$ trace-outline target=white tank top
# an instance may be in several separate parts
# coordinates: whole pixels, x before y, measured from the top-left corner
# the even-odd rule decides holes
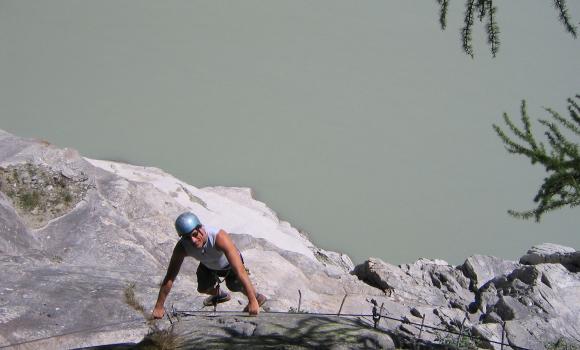
[[[202,264],[208,268],[214,270],[226,270],[230,268],[229,263],[225,255],[222,251],[218,250],[215,244],[217,235],[220,229],[207,226],[203,226],[207,234],[207,240],[202,248],[196,248],[192,243],[191,239],[183,237],[180,240],[181,245],[183,246],[186,252],[186,255],[197,259]]]

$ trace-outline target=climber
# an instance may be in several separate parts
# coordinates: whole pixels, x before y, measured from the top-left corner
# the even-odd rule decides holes
[[[219,288],[220,277],[225,279],[227,288],[231,291],[244,293],[248,299],[248,303],[244,310],[251,315],[257,315],[260,307],[267,299],[264,295],[257,293],[251,281],[245,268],[242,256],[228,234],[224,230],[202,225],[197,216],[190,212],[184,212],[176,219],[175,227],[180,239],[175,246],[171,258],[166,275],[161,285],[157,301],[152,313],[153,318],[158,319],[162,318],[165,312],[164,307],[165,300],[171,289],[174,281],[179,272],[182,262],[186,256],[192,256],[200,262],[197,271],[198,292],[211,295],[203,301],[205,306],[214,305],[231,300],[231,294]]]

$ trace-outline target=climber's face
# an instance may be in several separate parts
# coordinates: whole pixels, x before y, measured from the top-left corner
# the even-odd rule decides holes
[[[207,235],[203,226],[200,226],[196,228],[191,232],[190,237],[194,246],[197,248],[202,248],[204,245],[207,238]]]

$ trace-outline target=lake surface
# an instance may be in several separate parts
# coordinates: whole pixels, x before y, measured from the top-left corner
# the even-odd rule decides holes
[[[545,173],[524,159],[508,155],[490,125],[501,124],[503,111],[518,121],[520,101],[526,98],[531,119],[547,117],[542,105],[565,113],[565,99],[578,92],[577,82],[570,73],[580,71],[580,47],[563,32],[550,5],[541,0],[501,4],[503,46],[496,60],[490,57],[483,32],[475,35],[476,59],[462,54],[457,33],[461,25],[462,6],[451,9],[447,32],[439,31],[436,2],[427,5],[405,1],[361,5],[346,1],[300,1],[228,3],[208,2],[176,2],[164,6],[154,1],[126,2],[40,2],[4,1],[0,19],[0,128],[17,135],[45,139],[60,146],[78,149],[84,156],[158,167],[197,187],[218,185],[248,187],[283,219],[305,232],[321,247],[348,253],[357,263],[372,255],[393,263],[409,263],[420,257],[440,258],[456,264],[477,253],[516,259],[534,244],[547,241],[579,248],[578,209],[563,209],[547,216],[539,224],[510,218],[506,209],[528,209]],[[570,12],[580,18],[580,4],[570,3]],[[528,6],[525,18],[520,18],[519,6]]]

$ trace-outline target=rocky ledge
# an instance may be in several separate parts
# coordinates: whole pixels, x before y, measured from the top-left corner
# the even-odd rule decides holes
[[[580,341],[580,281],[578,252],[560,245],[546,243],[531,248],[520,261],[524,262],[507,261],[491,256],[476,255],[469,257],[461,266],[452,266],[440,261],[422,259],[412,264],[394,266],[378,259],[371,259],[356,267],[354,271],[359,278],[389,294],[391,299],[400,304],[408,306],[410,315],[401,315],[419,323],[424,319],[426,324],[435,324],[445,329],[459,333],[461,329],[477,338],[473,340],[473,345],[486,348],[500,348],[499,342],[505,337],[505,341],[511,345],[531,349],[543,349],[551,344],[562,343],[579,345]],[[408,327],[403,324],[399,328],[418,335],[418,327]],[[555,262],[561,257],[566,263]]]
[[[217,187],[196,188],[158,169],[84,158],[74,150],[58,148],[47,142],[25,139],[0,131],[0,312],[0,345],[23,349],[88,347],[93,346],[155,348],[155,339],[178,340],[188,348],[226,347],[275,348],[408,348],[422,344],[427,347],[448,347],[458,344],[469,347],[500,348],[501,339],[510,346],[541,350],[558,343],[580,347],[580,298],[579,251],[554,244],[539,244],[514,262],[477,254],[468,258],[457,267],[440,260],[420,259],[414,263],[396,266],[372,257],[356,268],[345,254],[326,251],[313,245],[306,235],[280,219],[264,204],[252,198],[250,189]],[[145,319],[153,306],[177,236],[173,230],[173,219],[184,210],[194,210],[205,224],[221,227],[230,232],[244,256],[253,283],[270,298],[257,318],[248,318],[239,313],[246,303],[242,295],[236,294],[230,302],[219,305],[214,315],[197,316],[174,318],[151,324]],[[166,304],[169,310],[203,310],[203,296],[196,294],[195,270],[198,262],[187,259]]]

